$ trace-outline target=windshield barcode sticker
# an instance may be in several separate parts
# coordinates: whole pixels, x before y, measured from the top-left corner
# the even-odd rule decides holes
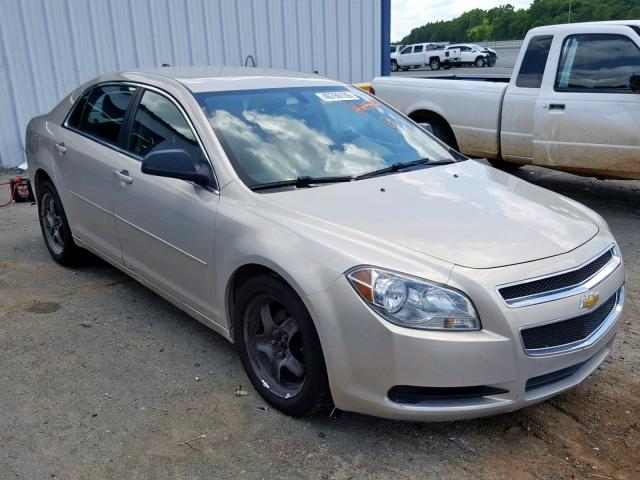
[[[337,91],[333,92],[325,92],[315,93],[322,101],[327,102],[335,102],[361,100],[358,96],[350,92],[342,91]]]

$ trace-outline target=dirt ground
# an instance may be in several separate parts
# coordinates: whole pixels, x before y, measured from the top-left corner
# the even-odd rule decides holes
[[[526,166],[517,175],[587,204],[606,217],[619,242],[627,265],[627,302],[615,349],[599,370],[580,386],[545,403],[510,414],[470,421],[432,424],[395,422],[349,413],[294,420],[268,408],[250,386],[233,346],[141,285],[96,258],[74,271],[54,264],[45,249],[37,223],[36,207],[25,203],[0,209],[0,479],[221,479],[232,478],[255,479],[425,479],[640,479],[640,182],[597,181]],[[240,384],[249,394],[239,398],[233,393]]]

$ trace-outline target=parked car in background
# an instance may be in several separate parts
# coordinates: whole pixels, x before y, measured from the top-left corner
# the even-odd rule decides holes
[[[399,53],[399,51],[405,46],[398,44],[396,45],[391,45],[390,49],[391,51],[390,53],[391,71],[398,71],[399,67],[397,61],[397,57]]]
[[[396,58],[396,62],[401,69],[406,71],[410,68],[428,66],[433,70],[438,70],[442,68],[448,69],[455,64],[461,62],[460,49],[448,49],[446,46],[432,43],[420,43],[406,46],[400,51]]]
[[[313,414],[331,400],[340,409],[398,419],[437,420],[473,417],[511,411],[549,398],[583,381],[610,353],[624,301],[624,267],[613,236],[601,216],[574,201],[464,157],[379,100],[357,88],[315,75],[255,68],[169,68],[105,75],[81,86],[47,114],[30,120],[26,134],[26,154],[37,197],[40,223],[46,247],[55,260],[67,266],[78,260],[78,248],[87,248],[236,344],[249,379],[266,401],[289,415]]]
[[[511,78],[490,76],[419,78],[383,77],[374,79],[372,85],[377,95],[416,121],[430,123],[434,132],[449,145],[468,155],[488,158],[494,165],[509,168],[532,164],[583,175],[617,179],[640,179],[640,137],[637,130],[640,123],[640,20],[627,20],[537,27],[527,34]]]
[[[451,44],[446,47],[446,49],[460,49],[460,61],[455,64],[457,67],[470,64],[477,67],[494,66],[497,60],[497,55],[495,51],[491,49],[472,44]]]

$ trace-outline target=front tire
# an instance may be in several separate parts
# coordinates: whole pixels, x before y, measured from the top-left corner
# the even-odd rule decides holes
[[[51,256],[57,263],[67,266],[75,264],[79,259],[81,250],[74,242],[65,212],[61,201],[56,189],[50,181],[45,180],[38,187],[38,205],[39,221],[45,244]]]
[[[320,342],[312,320],[303,302],[291,287],[275,275],[262,274],[248,280],[240,286],[236,296],[235,321],[235,337],[243,366],[254,387],[269,404],[286,414],[292,416],[312,415],[326,405],[330,398],[327,374]]]
[[[484,67],[485,65],[485,59],[482,57],[477,57],[474,63],[476,67]]]
[[[440,69],[441,65],[440,59],[434,58],[430,60],[429,67],[430,65],[431,70],[435,71]]]
[[[391,60],[391,71],[393,72],[397,72],[399,69],[399,65],[398,67],[397,61],[393,60]]]

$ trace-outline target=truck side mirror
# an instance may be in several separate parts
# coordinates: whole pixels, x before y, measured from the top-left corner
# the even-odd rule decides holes
[[[636,93],[640,93],[640,75],[638,74],[632,74],[630,78],[630,88],[632,92]]]

